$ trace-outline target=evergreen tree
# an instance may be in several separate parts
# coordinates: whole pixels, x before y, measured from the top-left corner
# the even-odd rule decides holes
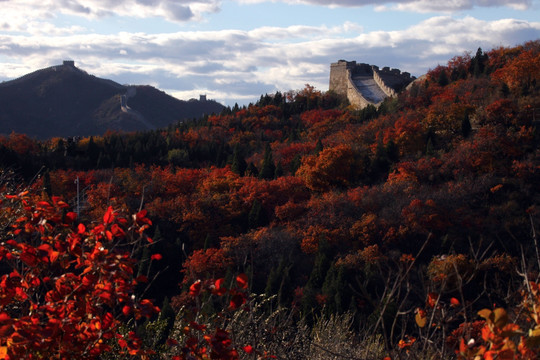
[[[445,69],[442,69],[439,74],[439,76],[437,82],[441,87],[443,87],[449,84],[449,82]]]
[[[471,123],[470,122],[469,115],[467,112],[461,122],[461,131],[464,138],[466,138],[469,136],[472,129]]]
[[[279,267],[278,269],[274,268],[273,267],[268,276],[265,288],[265,292],[266,296],[271,296],[277,293],[280,280]]]
[[[501,91],[500,89],[501,95],[505,98],[507,98],[509,96],[510,92],[510,90],[507,84],[505,83],[504,82],[501,86]]]
[[[247,167],[245,172],[245,176],[249,176],[258,177],[259,172],[258,171],[257,167],[251,162],[250,162]]]
[[[275,171],[274,178],[276,179],[283,176],[284,174],[284,172],[280,160],[275,167]]]
[[[50,197],[52,196],[52,189],[50,173],[49,169],[47,169],[44,174],[43,177],[43,185],[45,193]]]
[[[399,150],[397,146],[393,140],[390,140],[387,144],[385,149],[386,155],[389,161],[392,162],[397,162],[399,159]]]
[[[273,160],[272,151],[269,143],[267,143],[265,150],[264,157],[261,169],[258,177],[261,179],[273,179],[275,174],[275,165]]]
[[[231,170],[237,174],[243,177],[247,168],[247,164],[244,158],[240,153],[240,152],[239,148],[238,143],[234,148],[232,164],[231,165]]]
[[[266,224],[266,217],[260,201],[256,199],[253,203],[252,207],[248,215],[248,228],[253,229],[253,228],[257,228]]]
[[[283,307],[289,306],[293,298],[293,291],[294,291],[292,282],[290,277],[290,273],[291,267],[289,266],[285,266],[282,272],[282,276],[281,281],[278,292],[278,304]]]
[[[486,68],[486,64],[488,59],[488,55],[483,53],[482,49],[479,47],[477,50],[476,54],[471,60],[471,68],[470,70],[472,74],[476,77],[478,77],[485,72]]]
[[[316,144],[314,151],[315,154],[318,154],[324,149],[321,139],[319,138]]]
[[[426,155],[429,156],[433,156],[435,152],[434,153],[434,148],[432,140],[431,136],[430,138],[429,136],[427,141],[426,148]]]
[[[320,240],[317,252],[315,259],[314,266],[309,278],[308,283],[312,288],[319,289],[321,288],[323,284],[326,277],[326,274],[329,269],[331,264],[330,261],[330,247],[324,235]]]
[[[150,259],[150,252],[148,246],[144,246],[141,258],[138,262],[138,266],[137,277],[142,276],[148,276]]]
[[[290,164],[290,169],[291,175],[294,175],[298,169],[301,165],[301,155],[299,154],[297,154],[292,160]]]

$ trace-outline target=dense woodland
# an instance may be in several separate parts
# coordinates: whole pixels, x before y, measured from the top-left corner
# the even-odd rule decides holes
[[[51,268],[59,254],[68,257],[78,245],[65,249],[51,240],[71,228],[77,236],[91,238],[101,246],[114,238],[122,240],[107,251],[122,254],[133,278],[137,278],[125,292],[148,307],[125,304],[127,297],[95,304],[95,311],[120,335],[104,336],[106,331],[87,325],[93,342],[78,353],[80,358],[206,358],[352,359],[415,358],[536,358],[540,352],[540,296],[538,287],[540,259],[537,235],[540,224],[540,40],[517,46],[463,54],[431,70],[395,98],[386,100],[381,106],[356,110],[338,95],[306,86],[303,90],[263,95],[256,104],[225,109],[222,113],[152,132],[114,133],[88,138],[54,138],[40,142],[18,133],[0,138],[1,181],[0,317],[13,323],[37,310],[29,304],[53,303],[45,280],[8,294],[16,278],[23,284],[27,268],[36,268],[40,250],[47,253],[45,264]],[[55,347],[29,346],[20,325],[0,326],[0,349],[14,358],[52,358]],[[85,275],[82,264],[65,260],[63,268],[79,277]],[[27,242],[35,245],[36,261],[23,258]],[[54,229],[39,230],[41,218],[56,223]],[[61,336],[45,326],[43,338]],[[57,300],[74,295],[75,290],[59,295]],[[34,318],[35,328],[44,319]],[[201,335],[215,330],[211,338]]]

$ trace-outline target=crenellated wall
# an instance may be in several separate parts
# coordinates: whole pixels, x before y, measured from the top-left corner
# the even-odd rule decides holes
[[[375,81],[388,97],[393,97],[397,96],[397,95],[396,91],[392,88],[386,85],[380,75],[378,70],[374,68],[373,71],[373,77]]]
[[[346,96],[351,104],[359,108],[363,108],[370,104],[377,106],[381,104],[385,97],[394,97],[411,82],[415,79],[409,73],[387,67],[380,69],[376,66],[362,63],[358,64],[354,61],[339,60],[338,62],[331,64],[330,74],[329,89],[341,95]]]

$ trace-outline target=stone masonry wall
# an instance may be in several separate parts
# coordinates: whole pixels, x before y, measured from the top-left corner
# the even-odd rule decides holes
[[[361,93],[357,88],[352,79],[352,72],[348,69],[347,86],[347,91],[346,95],[351,105],[352,105],[360,109],[367,107],[371,102],[364,98]]]
[[[396,91],[390,87],[385,84],[384,81],[379,74],[379,70],[373,69],[373,77],[375,81],[388,97],[393,97],[397,96]]]
[[[396,97],[398,91],[402,89],[415,78],[408,73],[402,73],[397,69],[391,69],[385,66],[381,71],[377,66],[365,64],[358,64],[354,61],[339,60],[338,62],[331,64],[329,84],[329,90],[333,91],[342,96],[346,96],[351,104],[359,108],[363,108],[370,104],[377,106],[379,105],[371,102],[364,97],[355,85],[352,79],[353,74],[361,73],[363,74],[372,73],[373,79],[383,92],[389,97]]]

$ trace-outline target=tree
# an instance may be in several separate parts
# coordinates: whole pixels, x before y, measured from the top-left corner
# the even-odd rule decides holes
[[[308,188],[318,191],[324,191],[333,186],[347,186],[353,177],[355,169],[355,161],[354,154],[350,146],[345,144],[341,144],[334,147],[330,147],[323,150],[317,155],[311,155],[303,158],[301,167],[297,171],[297,176],[301,177],[305,181]]]
[[[275,165],[273,160],[272,151],[270,146],[271,145],[267,143],[265,149],[263,162],[258,177],[261,179],[273,179],[275,174]]]
[[[183,149],[179,149],[175,148],[177,149],[172,149],[168,151],[167,156],[167,160],[171,165],[180,166],[185,166],[188,164],[189,160],[189,155],[187,151]]]
[[[234,148],[232,164],[231,165],[231,170],[241,176],[243,176],[247,168],[247,164],[244,158],[240,153],[240,152],[239,148],[238,143]]]
[[[461,125],[461,131],[464,138],[466,138],[469,136],[472,129],[468,112],[466,112],[463,118]]]

